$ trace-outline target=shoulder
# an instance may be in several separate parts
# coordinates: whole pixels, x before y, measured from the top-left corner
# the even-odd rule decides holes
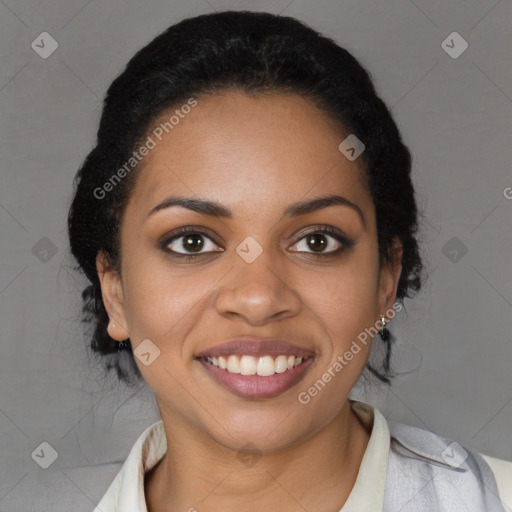
[[[481,455],[482,457],[487,463],[491,469],[495,477],[499,491],[500,497],[506,507],[507,512],[512,512],[512,462],[482,454]]]
[[[387,489],[386,501],[389,507],[384,510],[420,511],[436,509],[440,506],[449,510],[458,510],[500,512],[508,511],[502,502],[504,490],[499,489],[492,469],[480,454],[452,440],[423,429],[400,423],[389,422],[390,440],[390,451],[388,464]]]

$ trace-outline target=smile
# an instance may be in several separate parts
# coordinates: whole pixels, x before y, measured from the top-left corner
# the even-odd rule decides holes
[[[292,355],[279,355],[275,357],[268,355],[256,357],[247,355],[232,355],[227,356],[211,357],[203,357],[198,360],[211,378],[223,387],[235,395],[246,398],[271,398],[279,395],[290,389],[301,380],[314,361],[314,357],[296,357]]]

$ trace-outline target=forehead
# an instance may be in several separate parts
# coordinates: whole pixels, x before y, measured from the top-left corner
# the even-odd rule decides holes
[[[295,94],[269,93],[252,96],[238,91],[226,91],[215,95],[196,97],[197,106],[179,112],[179,106],[167,111],[155,121],[147,132],[155,144],[142,162],[130,201],[134,208],[147,210],[170,195],[194,196],[220,202],[236,212],[237,207],[256,208],[265,203],[266,209],[279,208],[285,203],[327,193],[341,193],[354,202],[371,203],[361,160],[349,161],[338,149],[339,144],[348,134],[341,124],[319,109],[308,99]]]

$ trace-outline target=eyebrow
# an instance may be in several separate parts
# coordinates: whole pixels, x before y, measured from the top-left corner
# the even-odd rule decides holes
[[[333,194],[325,197],[322,197],[295,203],[287,207],[283,213],[287,216],[294,217],[307,214],[320,209],[335,205],[347,206],[354,210],[359,216],[364,227],[366,227],[366,223],[364,215],[359,206],[346,198],[342,196]]]
[[[174,206],[178,206],[202,214],[214,217],[225,218],[232,218],[233,214],[229,209],[218,203],[211,201],[201,199],[171,196],[161,202],[150,210],[147,216],[148,218],[157,212]],[[298,202],[289,205],[284,211],[284,216],[292,217],[296,217],[310,213],[330,206],[337,205],[347,206],[354,210],[359,216],[364,227],[366,227],[366,223],[364,215],[360,207],[343,196],[337,195],[331,195]]]

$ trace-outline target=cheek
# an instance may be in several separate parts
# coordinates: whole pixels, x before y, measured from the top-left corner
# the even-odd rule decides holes
[[[125,270],[125,307],[130,335],[135,339],[135,343],[143,339],[148,338],[163,346],[165,340],[179,339],[179,335],[189,329],[195,314],[205,299],[206,293],[213,283],[207,283],[204,272],[176,271],[171,271],[169,266],[159,257],[143,257],[126,261]],[[177,348],[171,343],[172,348]]]
[[[202,311],[205,306],[206,292],[213,283],[206,283],[203,276],[199,282],[199,273],[188,273],[186,278],[169,271],[169,267],[148,259],[146,263],[139,264],[128,262],[126,266],[125,309],[132,346],[135,351],[142,341],[148,339],[158,348],[158,356],[147,366],[136,357],[135,361],[143,377],[150,387],[155,390],[164,391],[169,402],[177,405],[184,410],[193,410],[183,392],[183,387],[188,388],[192,385],[190,371],[193,363],[190,352],[191,348],[183,342],[198,327],[198,316],[203,315]]]
[[[308,304],[322,320],[329,331],[336,334],[337,338],[341,343],[349,341],[367,327],[375,323],[378,300],[378,261],[371,250],[365,251],[361,250],[336,269],[322,275],[309,276],[309,286],[305,283],[303,287],[308,298]]]

